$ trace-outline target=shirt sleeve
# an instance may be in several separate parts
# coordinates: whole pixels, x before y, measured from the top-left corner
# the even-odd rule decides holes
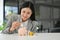
[[[11,34],[15,32],[15,30],[12,32],[9,31],[12,25],[13,20],[12,22],[13,16],[9,16],[11,17],[8,19],[7,25],[6,23],[6,27],[3,31],[2,29],[2,33],[7,34]]]
[[[40,25],[38,21],[33,21],[32,23],[32,27],[31,31],[33,32],[37,32],[39,26],[40,28],[41,26],[40,27],[41,23]]]

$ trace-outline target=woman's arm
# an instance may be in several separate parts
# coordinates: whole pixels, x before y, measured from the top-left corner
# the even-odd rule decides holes
[[[38,28],[41,28],[41,21],[40,23],[37,21],[32,21],[32,27],[31,31],[33,32],[37,32]]]
[[[8,21],[6,25],[6,28],[1,32],[4,33],[6,34],[7,33],[13,33],[9,31],[10,28],[12,24],[12,15],[9,20],[8,18]]]
[[[11,31],[10,30],[12,26],[12,22],[17,18],[13,18],[17,15],[11,15],[9,19],[8,20],[7,25],[6,23],[6,28],[1,32],[7,34],[11,34],[15,32],[17,30]]]

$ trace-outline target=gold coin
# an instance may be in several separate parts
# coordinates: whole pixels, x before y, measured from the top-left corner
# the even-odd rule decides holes
[[[34,34],[34,32],[29,32],[29,36],[33,36]]]

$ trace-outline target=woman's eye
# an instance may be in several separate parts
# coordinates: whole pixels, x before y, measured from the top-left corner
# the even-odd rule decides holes
[[[26,13],[29,14],[30,14],[30,12]]]
[[[29,14],[31,13],[26,13]]]
[[[22,12],[25,13],[25,11]]]

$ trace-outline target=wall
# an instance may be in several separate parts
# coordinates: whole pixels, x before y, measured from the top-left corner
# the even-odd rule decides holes
[[[3,0],[0,0],[0,26],[3,22]]]

